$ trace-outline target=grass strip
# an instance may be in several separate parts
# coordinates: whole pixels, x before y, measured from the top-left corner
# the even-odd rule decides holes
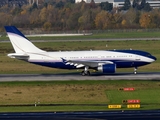
[[[79,39],[77,40],[81,39],[83,40],[84,39],[99,39],[114,38],[152,38],[156,37],[154,38],[160,37],[160,31],[142,31],[144,30],[140,31],[142,30],[136,31],[132,31],[126,30],[128,31],[118,31],[108,32],[110,31],[98,32],[98,31],[93,33],[92,35],[76,36],[51,36],[53,37],[49,36],[45,37],[44,36],[34,37],[27,37],[31,40],[68,40]],[[9,40],[9,38],[8,37],[2,36],[1,38],[0,36],[0,40]]]
[[[86,110],[92,111],[109,110],[107,104],[122,104],[122,110],[128,110],[125,104],[122,103],[122,100],[127,99],[141,99],[141,109],[156,109],[160,108],[160,99],[159,95],[160,89],[160,81],[145,81],[141,80],[137,81],[131,80],[129,81],[125,80],[117,81],[119,80],[109,81],[90,81],[47,81],[42,82],[38,81],[30,82],[3,82],[0,85],[0,92],[1,90],[0,99],[0,107],[5,109],[0,110],[2,112],[10,111],[11,112],[23,111],[27,112],[40,111],[88,111]],[[119,89],[124,87],[134,87],[136,91],[129,92],[119,91]],[[36,102],[36,107],[34,106]]]

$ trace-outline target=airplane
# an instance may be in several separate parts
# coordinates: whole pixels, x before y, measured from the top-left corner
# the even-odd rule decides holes
[[[115,73],[117,68],[128,68],[133,67],[134,69],[134,74],[137,74],[137,68],[151,63],[155,61],[156,61],[156,57],[147,52],[138,50],[131,50],[133,49],[125,50],[99,50],[79,51],[65,51],[49,52],[42,50],[37,47],[31,42],[14,26],[5,26],[5,29],[8,35],[12,45],[16,53],[12,53],[8,54],[9,57],[14,58],[21,60],[27,61],[27,62],[43,66],[52,67],[50,68],[71,69],[83,69],[82,73],[80,74],[84,76],[86,75],[90,75],[90,73],[89,69],[94,69],[92,70],[100,71],[105,74],[111,74]]]

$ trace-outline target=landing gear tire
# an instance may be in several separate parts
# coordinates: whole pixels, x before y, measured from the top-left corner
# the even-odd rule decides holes
[[[90,72],[88,71],[87,70],[87,75],[90,76]]]
[[[85,76],[85,72],[83,70],[81,73],[82,76]]]
[[[89,67],[87,66],[85,66],[84,71],[81,72],[82,76],[87,76],[85,75],[89,76],[90,74],[89,70],[88,72]]]
[[[134,69],[134,73],[136,76],[137,72],[137,67],[135,67]]]
[[[88,71],[82,71],[81,74],[83,76],[87,76],[85,75],[90,76],[90,72]]]

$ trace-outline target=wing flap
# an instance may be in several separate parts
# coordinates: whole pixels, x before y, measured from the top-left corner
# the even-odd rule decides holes
[[[95,61],[81,60],[67,60],[63,59],[62,58],[63,62],[65,62],[66,65],[73,65],[77,67],[75,68],[80,68],[86,66],[92,67],[92,68],[100,66],[104,64],[113,64],[113,62],[109,61]]]

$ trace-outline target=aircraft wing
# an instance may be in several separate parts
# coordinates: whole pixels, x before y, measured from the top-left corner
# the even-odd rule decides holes
[[[75,68],[80,68],[86,66],[93,67],[91,68],[97,67],[104,64],[113,64],[113,62],[109,61],[91,61],[87,60],[89,61],[85,60],[68,60],[62,59],[63,61],[63,63],[64,61],[66,65],[73,65],[77,67]]]

